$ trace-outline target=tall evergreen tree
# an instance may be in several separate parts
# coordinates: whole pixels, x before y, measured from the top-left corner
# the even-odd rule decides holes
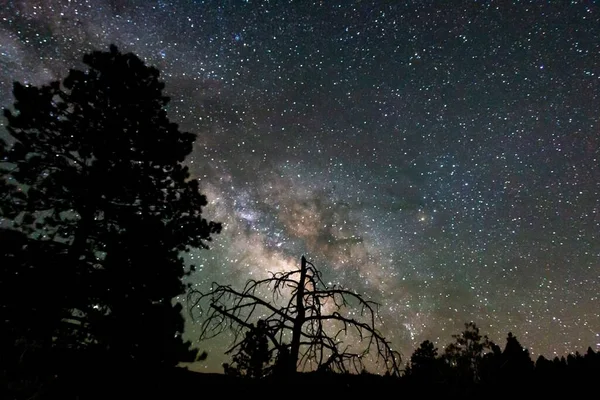
[[[0,185],[9,189],[0,202],[0,218],[12,222],[12,229],[26,235],[30,245],[3,246],[1,257],[15,261],[3,267],[0,286],[13,305],[1,311],[12,316],[32,311],[31,301],[21,302],[22,296],[30,296],[55,308],[53,330],[45,333],[46,344],[64,349],[93,348],[119,359],[141,361],[148,365],[173,365],[181,360],[189,360],[194,354],[182,339],[183,323],[180,305],[173,304],[173,298],[184,292],[185,265],[179,254],[192,248],[203,248],[222,227],[201,217],[207,200],[182,162],[191,151],[196,135],[180,131],[177,125],[169,121],[165,108],[169,100],[163,93],[164,84],[159,80],[159,70],[145,65],[135,54],[124,54],[113,45],[108,52],[95,51],[83,57],[88,70],[71,70],[64,81],[36,87],[14,83],[14,110],[5,110],[8,132],[12,138],[11,146],[2,144]],[[57,288],[56,297],[47,297],[49,289],[33,294],[27,288],[41,286]],[[45,249],[44,258],[24,257],[34,246]],[[28,279],[8,279],[25,271]]]
[[[534,367],[534,364],[530,357],[528,350],[524,348],[513,334],[509,331],[507,338],[507,342],[501,358],[502,362],[500,373],[501,378],[506,381],[514,382],[519,381],[523,381],[529,379]]]
[[[256,327],[252,324],[251,328],[245,333],[245,338],[240,344],[240,351],[233,356],[233,365],[224,364],[225,373],[239,376],[243,376],[251,378],[261,378],[267,375],[270,369],[269,365],[273,357],[272,353],[269,348],[269,339],[267,333],[268,328],[264,320],[258,320]]]
[[[423,383],[428,382],[434,383],[442,380],[440,368],[442,366],[441,361],[442,361],[438,356],[438,349],[430,340],[426,340],[412,353],[410,360],[410,366],[407,370],[406,376]]]
[[[479,382],[481,378],[480,371],[484,354],[491,349],[494,343],[485,335],[482,336],[479,329],[474,322],[465,323],[465,330],[459,334],[451,335],[455,341],[446,347],[444,357],[450,365],[454,368],[458,381],[462,383],[468,383]]]

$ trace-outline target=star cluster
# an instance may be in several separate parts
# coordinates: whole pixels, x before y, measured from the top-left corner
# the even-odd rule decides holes
[[[327,280],[364,292],[382,303],[383,332],[407,357],[422,340],[432,339],[441,347],[468,321],[474,321],[499,344],[511,330],[534,355],[552,355],[600,347],[600,80],[600,7],[589,1],[397,1],[348,1],[20,0],[0,3],[0,106],[10,106],[12,80],[37,84],[61,78],[91,49],[105,49],[113,42],[123,51],[132,51],[160,70],[170,97],[169,114],[183,129],[199,133],[196,146],[188,162],[210,202],[205,217],[223,222],[225,228],[208,251],[191,252],[188,259],[199,267],[191,281],[201,289],[213,281],[240,285],[249,278],[296,267],[303,253],[322,269]],[[206,343],[211,357],[198,368],[219,371],[225,342]],[[187,336],[194,339],[196,323],[188,320]]]

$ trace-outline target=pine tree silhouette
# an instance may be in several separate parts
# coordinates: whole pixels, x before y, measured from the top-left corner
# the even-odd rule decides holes
[[[196,353],[182,338],[183,322],[180,304],[173,304],[173,298],[186,292],[182,279],[186,273],[180,252],[195,248],[207,248],[212,235],[220,232],[221,225],[201,217],[207,200],[182,162],[191,151],[196,135],[180,131],[177,125],[169,121],[165,108],[169,100],[162,92],[164,87],[157,69],[147,66],[134,54],[123,54],[114,46],[107,52],[95,51],[82,58],[89,70],[71,70],[62,83],[56,82],[37,87],[14,83],[14,110],[5,110],[8,132],[13,140],[12,144],[0,143],[0,188],[5,188],[0,201],[0,217],[11,226],[3,235],[13,239],[2,243],[0,289],[3,302],[1,323],[11,327],[12,337],[4,339],[9,346],[19,337],[38,343],[54,351],[95,350],[98,355],[116,360],[142,362],[146,365],[167,366],[193,359]],[[32,313],[43,314],[44,330],[35,329],[36,318],[18,318]]]
[[[522,382],[531,378],[531,374],[534,366],[527,349],[523,348],[515,336],[509,331],[506,346],[501,357],[502,362],[500,370],[500,377],[507,383]]]
[[[233,356],[233,364],[225,366],[225,373],[252,378],[263,378],[269,371],[269,365],[273,357],[272,353],[269,348],[269,340],[267,334],[267,327],[264,320],[259,320],[256,325],[251,327],[245,334],[245,338],[240,344],[240,351]]]
[[[414,381],[418,383],[435,383],[440,382],[444,379],[441,374],[443,369],[443,361],[438,355],[438,349],[430,340],[426,340],[412,353],[410,360],[410,365],[405,372],[405,376],[409,377]]]
[[[492,349],[493,343],[486,335],[481,336],[479,328],[474,322],[465,323],[465,330],[459,334],[451,335],[455,341],[446,347],[444,357],[449,365],[451,366],[456,374],[456,380],[462,384],[476,383],[481,380],[481,369],[483,357],[486,351]]]

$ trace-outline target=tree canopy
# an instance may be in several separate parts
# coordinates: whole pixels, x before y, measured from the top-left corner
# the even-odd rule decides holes
[[[459,380],[471,381],[478,382],[481,378],[481,370],[482,358],[487,350],[491,350],[494,343],[485,335],[481,336],[479,328],[474,322],[465,323],[465,329],[459,334],[452,335],[454,342],[449,344],[445,350],[444,357],[448,364],[453,367]]]
[[[0,143],[0,218],[4,226],[0,251],[0,292],[2,296],[2,331],[11,333],[3,338],[3,347],[30,348],[35,344],[54,351],[95,350],[97,354],[154,365],[173,365],[180,361],[193,359],[195,353],[182,338],[183,322],[180,305],[172,301],[187,290],[181,280],[187,272],[180,252],[206,248],[213,235],[220,232],[221,225],[202,217],[207,200],[183,163],[192,150],[195,134],[180,131],[178,125],[170,121],[165,108],[169,100],[163,93],[164,86],[157,69],[148,66],[134,54],[123,54],[113,45],[108,51],[94,51],[83,57],[87,70],[71,70],[65,79],[37,87],[14,83],[14,109],[4,111],[10,141]]]

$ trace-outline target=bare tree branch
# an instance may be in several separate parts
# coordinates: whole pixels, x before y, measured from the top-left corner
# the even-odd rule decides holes
[[[338,372],[361,372],[370,353],[374,362],[383,364],[387,373],[399,375],[401,358],[399,352],[393,350],[389,341],[375,327],[380,320],[378,313],[379,304],[364,298],[357,293],[338,286],[329,287],[324,283],[320,271],[303,257],[300,268],[294,271],[273,273],[266,280],[249,280],[240,292],[228,285],[213,284],[208,292],[193,290],[188,295],[189,310],[192,317],[200,321],[200,339],[205,340],[219,335],[228,329],[234,334],[233,342],[226,354],[239,355],[248,332],[254,328],[254,321],[260,320],[264,322],[262,326],[271,344],[270,353],[289,354],[288,364],[280,366],[289,373],[299,370],[330,370]],[[343,342],[350,335],[355,335],[359,342],[351,347]],[[347,316],[342,313],[350,307],[358,309],[357,315]],[[271,301],[265,300],[260,296],[265,292],[271,292]]]

